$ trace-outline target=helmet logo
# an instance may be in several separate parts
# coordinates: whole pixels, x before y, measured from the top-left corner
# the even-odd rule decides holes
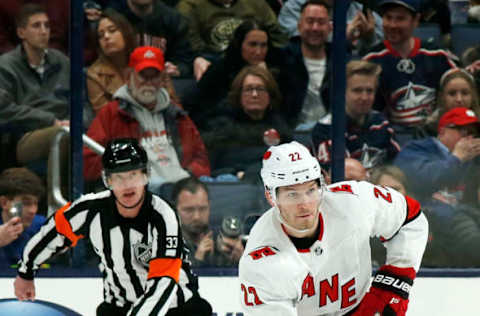
[[[270,151],[266,151],[263,157],[263,160],[268,160],[271,156],[272,152]]]

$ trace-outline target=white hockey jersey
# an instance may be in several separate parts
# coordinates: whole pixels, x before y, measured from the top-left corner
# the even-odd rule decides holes
[[[297,249],[287,235],[273,208],[266,212],[252,228],[246,248],[239,264],[240,296],[242,309],[245,315],[275,316],[344,315],[358,305],[369,288],[371,275],[371,254],[369,238],[375,236],[382,238],[387,249],[387,264],[399,267],[412,267],[418,271],[427,240],[428,230],[428,223],[417,202],[391,189],[373,185],[367,182],[346,181],[331,185],[324,193],[320,207],[320,232],[317,239],[309,249]]]

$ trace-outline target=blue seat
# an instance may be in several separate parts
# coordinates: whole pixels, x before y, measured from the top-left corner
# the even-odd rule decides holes
[[[452,24],[451,40],[452,48],[453,53],[459,57],[462,55],[466,48],[474,46],[480,43],[480,24]]]
[[[421,23],[414,31],[414,35],[415,37],[419,37],[422,41],[422,42],[426,42],[434,45],[434,46],[441,47],[441,33],[439,25],[435,23]]]

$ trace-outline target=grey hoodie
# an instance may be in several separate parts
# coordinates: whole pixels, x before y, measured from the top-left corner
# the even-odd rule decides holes
[[[188,172],[181,167],[179,157],[172,140],[172,136],[167,131],[165,116],[166,111],[170,106],[174,106],[170,101],[168,92],[163,88],[160,89],[157,96],[157,103],[154,109],[150,111],[133,98],[128,89],[128,85],[124,85],[117,90],[114,95],[115,99],[123,100],[127,102],[120,102],[120,108],[131,114],[139,123],[141,128],[141,138],[139,141],[146,151],[150,162],[151,182],[157,185],[167,182],[175,182],[189,176]]]

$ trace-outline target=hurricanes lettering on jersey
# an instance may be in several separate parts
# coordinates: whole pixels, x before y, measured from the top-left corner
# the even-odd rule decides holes
[[[356,294],[355,289],[355,278],[352,278],[352,279],[343,285],[342,286],[342,299],[341,308],[345,308],[350,306],[356,303],[357,299],[350,300],[350,298]]]
[[[326,305],[327,297],[327,295],[332,303],[338,300],[338,274],[334,274],[336,275],[332,276],[332,280],[331,285],[327,278],[323,280],[320,283],[320,307],[324,306]]]
[[[309,273],[304,280],[302,286],[302,293],[301,297],[303,300],[304,295],[307,295],[309,297],[315,295],[315,287],[313,278],[310,273]]]
[[[341,294],[341,308],[346,308],[356,303],[357,299],[356,298],[352,299],[352,297],[356,295],[355,286],[355,278],[353,278],[341,286],[339,291],[339,277],[338,273],[331,277],[331,280],[327,279],[321,280],[319,285],[320,295],[319,307],[327,306],[327,297],[330,302],[333,303],[337,301]],[[316,294],[315,290],[314,279],[310,273],[305,277],[302,286],[302,293],[301,298],[303,299],[304,295],[307,295],[307,297],[311,297]]]

